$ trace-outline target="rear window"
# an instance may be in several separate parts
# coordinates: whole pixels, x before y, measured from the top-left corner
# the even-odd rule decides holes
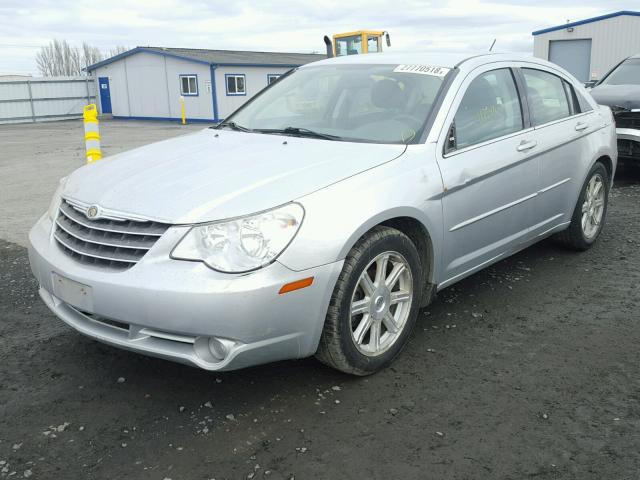
[[[524,76],[532,121],[535,126],[540,125],[571,116],[572,110],[563,81],[560,77],[544,71],[532,69],[523,68],[522,72]]]

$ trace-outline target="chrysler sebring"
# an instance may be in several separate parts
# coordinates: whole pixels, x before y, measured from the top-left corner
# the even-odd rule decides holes
[[[119,154],[81,168],[62,180],[49,208],[30,232],[30,261],[44,301],[59,318],[84,335],[114,346],[214,370],[228,370],[274,361],[315,355],[320,361],[350,374],[367,375],[384,368],[399,354],[411,334],[420,307],[427,305],[438,291],[552,234],[570,249],[586,250],[596,241],[603,227],[617,157],[615,128],[609,107],[599,107],[576,79],[556,65],[529,57],[500,54],[470,55],[392,54],[340,57],[305,65],[280,78],[217,126]]]

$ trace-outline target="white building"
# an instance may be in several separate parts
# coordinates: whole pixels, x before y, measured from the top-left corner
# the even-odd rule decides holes
[[[100,99],[98,103],[101,114],[112,114],[114,118],[159,119],[179,120],[181,116],[180,96],[184,97],[186,117],[190,121],[219,122],[277,78],[291,69],[307,63],[325,58],[325,55],[309,54],[146,47],[138,47],[88,67],[88,71],[95,77]]]
[[[534,39],[534,56],[560,65],[582,81],[595,80],[600,78],[620,62],[629,56],[640,53],[640,12],[632,11],[622,11],[569,23],[532,32]]]

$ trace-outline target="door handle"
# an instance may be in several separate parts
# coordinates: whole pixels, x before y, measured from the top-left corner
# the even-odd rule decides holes
[[[587,129],[589,125],[586,123],[582,122],[578,122],[575,126],[575,130],[577,131],[581,131]]]
[[[519,152],[523,152],[531,149],[537,146],[537,142],[535,141],[524,141],[524,140],[517,146],[516,150]]]

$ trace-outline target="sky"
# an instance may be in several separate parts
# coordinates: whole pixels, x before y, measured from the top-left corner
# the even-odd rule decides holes
[[[640,0],[468,0],[434,1],[422,0],[334,0],[312,1],[274,0],[249,1],[241,0],[110,0],[103,2],[83,0],[0,0],[0,74],[38,74],[34,58],[39,48],[53,39],[65,39],[72,45],[81,45],[83,41],[107,51],[116,46],[152,46],[295,52],[324,52],[323,35],[363,29],[377,29],[390,31],[393,50],[432,50],[454,52],[487,50],[495,37],[494,51],[532,53],[533,43],[531,31],[621,10],[640,10]]]

